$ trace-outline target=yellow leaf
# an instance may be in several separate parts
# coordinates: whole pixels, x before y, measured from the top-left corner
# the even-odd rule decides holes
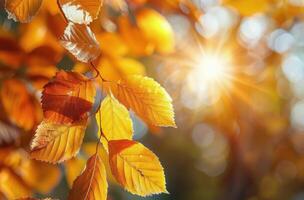
[[[65,169],[66,178],[68,183],[69,187],[72,187],[74,180],[80,175],[82,171],[85,166],[85,159],[76,157],[69,160],[64,163]]]
[[[157,51],[161,53],[169,53],[173,52],[174,48],[174,37],[173,30],[171,26],[165,17],[164,17],[153,9],[142,9],[136,14],[136,18],[138,26],[148,40],[154,44]]]
[[[129,113],[127,109],[121,104],[118,101],[112,94],[109,94],[103,101],[100,107],[100,108],[96,114],[96,118],[98,125],[102,130],[104,135],[107,140],[132,139],[133,130],[132,121],[129,115]],[[105,148],[107,149],[107,142],[106,140],[102,140]]]
[[[114,177],[111,171],[109,163],[109,157],[108,153],[104,147],[102,146],[101,145],[98,149],[98,153],[101,159],[105,166],[107,177],[107,178],[109,182],[117,184],[117,182]],[[90,143],[85,143],[82,148],[83,150],[87,156],[91,156],[95,154],[96,150],[96,143],[94,142],[88,142]]]
[[[29,189],[19,177],[9,169],[3,168],[0,172],[0,192],[4,194],[5,195],[7,199],[15,199],[25,197],[27,197],[31,195],[31,191]]]
[[[162,193],[162,192],[167,193],[164,173],[163,168],[160,163],[157,156],[144,146],[141,144],[134,141],[128,140],[114,140],[109,142],[109,154],[110,164],[112,172],[116,179],[126,190],[130,192],[141,196],[145,196]]]
[[[74,199],[83,200],[106,200],[107,198],[107,188],[108,186],[106,178],[106,173],[104,165],[101,159],[98,154],[94,155],[88,159],[85,170],[83,172],[74,182],[68,198],[70,200],[76,200]]]
[[[38,126],[33,140],[31,144],[31,152],[30,154],[32,158],[39,160],[48,162],[55,163],[61,162],[69,159],[75,156],[78,152],[81,146],[84,135],[87,122],[83,121],[76,124],[71,125],[67,125],[55,124],[44,121]]]
[[[170,126],[175,127],[174,114],[172,103],[172,100],[168,93],[155,81],[151,78],[134,75],[135,76],[130,76],[126,79],[113,86],[113,93],[116,98],[128,108],[130,108],[140,117],[149,124],[159,126]]]
[[[5,3],[5,8],[8,14],[8,18],[11,18],[15,20],[15,21],[19,21],[23,23],[26,23],[31,21],[31,20],[36,14],[41,6],[42,0],[6,0]]]
[[[59,0],[60,5],[65,15],[68,19],[69,20],[75,23],[82,24],[89,24],[98,17],[98,14],[100,10],[100,8],[102,4],[102,0]]]
[[[96,59],[100,54],[100,50],[99,45],[93,33],[89,27],[85,25],[75,24],[71,22],[70,22],[66,28],[62,37],[60,41],[63,46],[80,61],[88,63]]]
[[[144,65],[140,62],[135,59],[129,58],[114,58],[104,57],[100,59],[100,61],[98,67],[99,70],[102,75],[108,79],[106,80],[116,81],[124,79],[128,76],[133,75],[140,75],[144,76],[146,74]]]

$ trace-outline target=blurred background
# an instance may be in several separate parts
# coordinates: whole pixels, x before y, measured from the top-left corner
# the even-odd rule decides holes
[[[148,127],[132,113],[135,133],[134,139],[140,141],[157,155],[164,166],[169,194],[165,194],[142,198],[129,194],[114,183],[110,183],[109,200],[274,200],[304,200],[304,0],[298,0],[105,0],[100,16],[91,26],[101,46],[102,54],[98,66],[102,74],[109,79],[116,80],[128,74],[142,74],[152,77],[164,86],[173,99],[177,128],[164,128]],[[35,19],[29,24],[19,24],[8,18],[2,0],[0,10],[0,83],[1,89],[0,130],[13,133],[14,137],[19,139],[12,145],[1,145],[2,162],[11,164],[15,170],[14,175],[20,178],[28,191],[38,197],[48,197],[66,199],[72,177],[81,169],[96,137],[97,128],[93,118],[88,129],[82,150],[77,158],[61,165],[52,166],[52,169],[40,163],[31,163],[26,156],[29,142],[42,116],[39,101],[42,87],[55,73],[58,69],[73,70],[91,75],[89,67],[76,61],[58,44],[58,39],[65,25],[55,0],[44,0],[43,5]],[[0,173],[0,189],[3,200],[10,197],[9,187],[17,185],[6,181],[11,178],[5,173]],[[41,164],[50,172],[46,173],[41,172],[33,178],[29,171],[41,169]],[[30,179],[36,179],[41,182],[39,187]],[[52,180],[43,180],[52,176]]]

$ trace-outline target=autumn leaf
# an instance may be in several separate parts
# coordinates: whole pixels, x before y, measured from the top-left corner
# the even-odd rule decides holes
[[[2,84],[1,91],[1,98],[4,109],[8,116],[11,122],[12,123],[26,130],[30,130],[40,122],[42,118],[42,114],[41,109],[39,103],[35,97],[31,95],[23,82],[17,79],[6,79]]]
[[[6,198],[9,199],[15,199],[19,198],[26,197],[30,196],[31,194],[30,188],[27,186],[26,185],[21,178],[16,175],[13,171],[7,168],[2,168],[0,171],[0,192],[5,195]]]
[[[114,32],[103,32],[101,33],[96,35],[97,41],[101,44],[112,44],[110,45],[104,45],[102,48],[103,55],[104,54],[116,56],[122,56],[127,54],[128,52],[128,47],[125,43],[122,38],[118,33]]]
[[[87,118],[87,113],[91,110],[94,100],[96,91],[92,82],[92,81],[80,73],[60,71],[56,75],[44,88],[42,96],[42,106],[44,114],[45,119],[50,122],[62,124],[73,123],[80,121]]]
[[[159,126],[170,126],[175,127],[174,114],[172,103],[172,100],[168,93],[155,81],[151,78],[134,75],[135,76],[130,76],[113,87],[113,92],[114,96],[128,108],[130,108],[140,117],[149,124]]]
[[[121,104],[118,101],[112,94],[109,94],[103,101],[100,108],[96,114],[96,118],[98,126],[100,127],[103,132],[104,136],[107,139],[102,140],[105,148],[107,149],[107,140],[131,139],[132,139],[133,130],[132,121],[129,114],[128,110]],[[100,131],[99,134],[101,134]]]
[[[1,121],[0,122],[0,147],[1,147],[13,144],[18,144],[20,141],[20,134],[19,130],[12,126],[8,124]]]
[[[99,45],[93,33],[89,27],[85,25],[75,24],[71,22],[70,22],[66,28],[63,35],[60,40],[61,44],[72,54],[80,61],[88,63],[88,62],[92,61],[97,58],[100,54],[100,50]]]
[[[141,30],[130,22],[128,16],[122,16],[118,18],[118,20],[119,32],[123,40],[127,45],[129,48],[131,54],[137,56],[145,56],[150,55],[154,52],[155,48],[155,45],[148,40]]]
[[[37,191],[41,193],[49,193],[59,182],[61,177],[61,173],[59,168],[57,166],[46,163],[40,162],[35,160],[29,159],[27,154],[26,153],[26,158],[23,158],[23,160],[21,164],[18,168],[19,173],[22,178],[26,184]]]
[[[38,126],[33,140],[31,144],[31,158],[52,163],[56,163],[64,161],[73,157],[77,154],[81,146],[85,131],[87,121],[82,121],[76,124],[70,125],[64,125],[56,124],[44,121]]]
[[[109,160],[109,156],[108,152],[104,147],[102,144],[98,149],[98,154],[102,161],[105,167],[107,176],[107,180],[112,184],[118,184],[113,175],[110,168]],[[87,142],[82,145],[82,149],[85,154],[85,155],[89,156],[89,157],[94,155],[96,152],[96,143],[94,142]]]
[[[80,175],[82,171],[85,166],[86,163],[84,158],[80,157],[76,157],[69,160],[68,160],[64,163],[65,169],[65,171],[66,179],[70,188],[71,188],[75,179]]]
[[[68,20],[74,23],[83,24],[89,24],[98,17],[98,14],[100,10],[103,0],[59,0],[60,4],[61,7],[64,13]]]
[[[32,18],[36,15],[38,11],[41,6],[42,2],[42,0],[6,0],[5,3],[5,8],[8,14],[8,18],[11,18],[16,21],[21,21],[19,22],[25,23],[30,22]]]
[[[166,20],[167,19],[153,9],[143,9],[136,13],[136,18],[139,29],[141,30],[148,40],[154,44],[157,51],[161,53],[169,53],[173,52],[174,48],[174,35],[170,23]]]
[[[165,182],[165,178],[163,168],[160,163],[157,156],[144,146],[137,142],[129,140],[114,140],[109,142],[109,155],[111,170],[116,179],[126,190],[130,192],[141,196],[145,196],[162,193],[162,192],[167,193]]]
[[[107,188],[108,186],[106,178],[106,173],[104,165],[101,159],[98,154],[96,154],[91,157],[87,160],[86,167],[82,174],[74,181],[73,186],[69,194],[69,195],[68,199],[73,200],[77,199],[82,200],[96,200],[94,199],[102,200],[106,200],[107,198]]]
[[[122,80],[131,75],[140,75],[144,76],[146,74],[145,70],[145,66],[142,63],[135,59],[123,57],[112,58],[110,57],[105,57],[101,58],[98,65],[98,69],[103,76],[107,77],[107,80],[116,81]]]
[[[25,56],[25,53],[21,47],[18,43],[17,40],[11,37],[6,37],[2,36],[1,38],[0,36],[0,59],[1,63],[10,68],[17,69],[21,64],[22,63]]]

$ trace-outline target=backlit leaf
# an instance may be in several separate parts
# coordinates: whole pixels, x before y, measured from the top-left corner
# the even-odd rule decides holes
[[[149,124],[160,126],[170,126],[175,127],[174,114],[172,103],[172,100],[168,93],[155,81],[151,78],[134,75],[120,82],[113,88],[113,92],[114,96],[128,108],[130,108],[140,117]]]
[[[112,94],[109,94],[102,102],[99,110],[96,114],[96,119],[99,127],[101,127],[104,135],[107,139],[108,140],[131,139],[132,139],[133,130],[132,123],[128,110],[121,104],[118,101]],[[103,141],[105,148],[107,148],[107,144],[106,141]]]
[[[75,24],[71,22],[70,22],[66,28],[62,37],[60,41],[63,46],[80,61],[84,62],[88,62],[92,61],[97,58],[100,54],[100,50],[99,45],[93,33],[89,27],[85,25]]]
[[[56,75],[54,79],[47,84],[44,88],[42,99],[42,106],[44,113],[45,120],[55,123],[74,123],[87,118],[87,113],[91,110],[95,95],[95,90],[92,81],[81,74],[80,73],[60,71]]]
[[[36,14],[41,6],[42,0],[6,0],[5,3],[5,8],[8,14],[8,18],[11,18],[15,20],[15,21],[19,21],[25,23],[29,22]]]
[[[59,0],[60,4],[65,15],[69,20],[75,23],[82,24],[88,24],[98,17],[98,14],[100,10],[100,8],[102,4],[102,0]]]
[[[36,131],[34,138],[31,144],[31,152],[30,154],[32,158],[43,161],[54,163],[62,162],[75,156],[78,152],[81,146],[85,131],[86,125],[86,121],[80,122],[76,124],[70,125],[63,125],[51,123],[44,121],[39,125]]]
[[[108,186],[106,178],[106,173],[104,165],[101,159],[98,154],[94,155],[88,159],[85,170],[83,172],[74,182],[71,191],[70,191],[68,199],[73,200],[77,199],[82,200],[106,200],[107,198],[107,188]]]
[[[142,196],[146,196],[154,194],[158,194],[163,192],[167,193],[165,182],[165,178],[163,168],[160,163],[157,156],[144,146],[141,144],[134,141],[128,140],[114,140],[109,142],[109,154],[110,164],[112,172],[116,179],[125,189],[134,194]]]
[[[105,146],[99,146],[98,151],[99,156],[101,159],[104,165],[106,170],[107,178],[108,182],[112,183],[117,184],[117,182],[114,177],[111,171],[109,161],[109,155],[107,151],[104,147]],[[83,152],[88,156],[91,156],[95,154],[96,152],[96,142],[88,142],[83,144],[82,147]]]

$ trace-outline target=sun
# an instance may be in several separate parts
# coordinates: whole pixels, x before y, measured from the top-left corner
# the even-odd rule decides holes
[[[196,60],[197,64],[196,67],[195,65],[193,70],[196,74],[196,76],[200,76],[201,82],[209,85],[219,84],[217,85],[223,84],[227,85],[228,82],[232,72],[231,69],[230,62],[227,56],[222,55],[213,53],[208,53],[206,54],[202,54],[197,61]]]
[[[194,98],[190,101],[192,106],[196,107],[203,104],[212,104],[216,102],[220,98],[222,94],[228,91],[232,84],[233,68],[230,55],[226,53],[211,52],[205,52],[195,56],[192,63],[183,88],[183,93]]]

